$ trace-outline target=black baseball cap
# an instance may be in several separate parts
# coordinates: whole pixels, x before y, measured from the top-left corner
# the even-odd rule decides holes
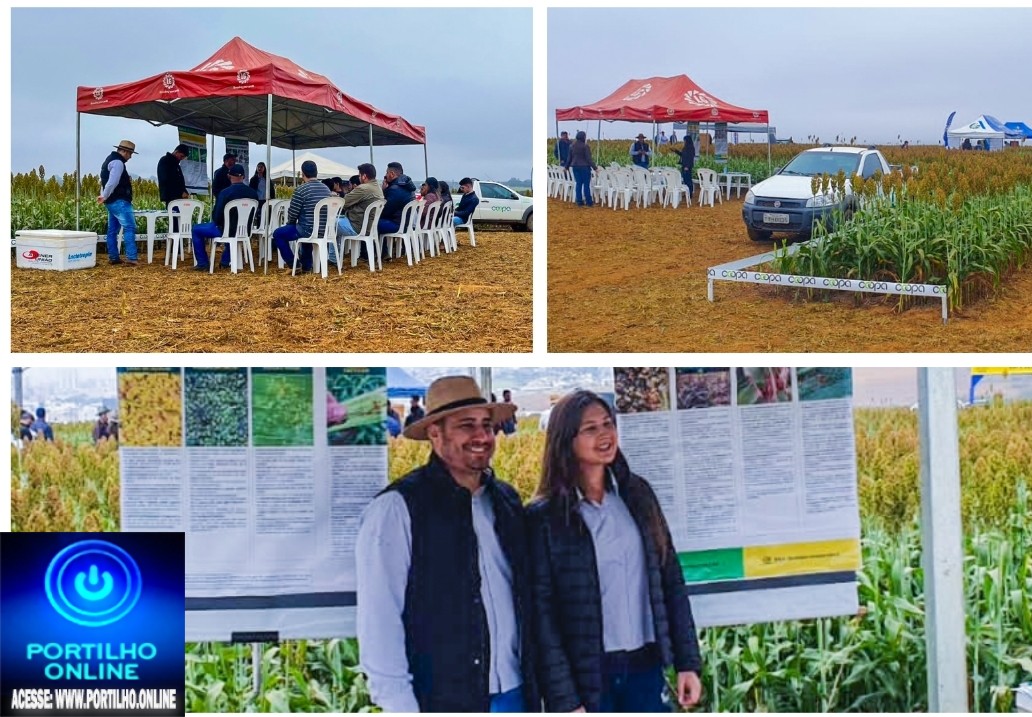
[[[239,164],[235,164],[228,169],[228,176],[245,176],[245,171],[243,165]]]

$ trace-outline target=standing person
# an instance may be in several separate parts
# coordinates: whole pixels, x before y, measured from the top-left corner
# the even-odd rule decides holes
[[[577,206],[593,207],[593,200],[591,190],[591,170],[598,170],[591,156],[591,151],[586,139],[586,132],[578,131],[575,137],[575,141],[571,146],[565,167],[572,169],[575,181],[575,197]]]
[[[110,264],[121,264],[117,239],[119,228],[123,229],[123,237],[126,253],[125,265],[137,267],[136,225],[132,204],[132,183],[125,164],[136,152],[134,143],[123,139],[103,162],[100,174],[102,190],[97,199],[98,204],[104,204],[108,212],[108,224],[106,242]]]
[[[290,201],[287,214],[287,223],[273,232],[274,243],[287,267],[287,273],[292,272],[294,257],[289,242],[294,241],[299,237],[310,237],[325,227],[326,215],[315,218],[315,207],[319,201],[330,196],[330,190],[318,178],[318,169],[315,161],[307,160],[302,163],[301,170],[304,180],[302,185],[296,189]],[[306,243],[301,245],[301,273],[310,272],[312,267],[313,244]]]
[[[36,410],[36,419],[32,424],[31,428],[37,435],[41,435],[45,440],[54,441],[54,435],[52,427],[46,420],[46,411],[44,407],[38,407]]]
[[[669,140],[668,139],[664,129],[663,131],[660,132],[658,143],[659,145],[663,145],[667,144]]]
[[[409,412],[405,420],[405,427],[407,428],[412,424],[424,418],[425,412],[420,403],[420,396],[417,394],[413,394],[410,398],[410,405]]]
[[[454,208],[453,222],[455,226],[459,226],[471,221],[473,215],[480,201],[474,191],[473,180],[468,177],[463,177],[459,183],[459,188],[462,195],[459,204]]]
[[[167,207],[171,201],[189,198],[184,175],[181,166],[181,162],[189,153],[189,146],[180,143],[173,151],[165,154],[159,161],[157,165],[157,173],[160,201]]]
[[[467,376],[449,376],[434,381],[427,390],[427,416],[406,426],[405,437],[431,443],[430,460],[386,488],[365,510],[356,542],[357,626],[362,670],[367,674],[371,699],[386,711],[421,712],[540,712],[533,662],[530,586],[523,507],[515,489],[495,477],[490,465],[495,446],[494,423],[509,415],[511,408],[484,400],[475,381]]]
[[[217,198],[223,189],[229,186],[230,182],[229,177],[229,169],[236,164],[237,156],[233,153],[225,153],[223,159],[223,164],[214,174],[212,184],[212,197]]]
[[[683,182],[688,188],[689,198],[693,195],[694,191],[693,176],[696,153],[694,142],[690,134],[686,134],[683,149],[678,153],[679,159],[679,163]]]
[[[676,131],[672,131],[670,138],[670,143],[672,144],[676,144],[678,140],[677,136]]]
[[[631,146],[629,152],[630,157],[633,164],[647,169],[649,167],[651,155],[651,149],[643,133],[638,134],[636,140]]]
[[[568,159],[571,145],[572,144],[567,131],[562,131],[556,146],[556,153],[560,165],[565,167]]]
[[[26,441],[32,441],[37,435],[33,429],[33,416],[31,412],[23,409],[20,413],[19,424],[19,440]]]
[[[111,428],[109,420],[110,409],[103,405],[98,412],[98,417],[93,429],[93,441],[95,445],[100,443],[100,441],[109,439],[111,436]]]
[[[541,481],[528,511],[540,685],[548,712],[588,711],[649,712],[669,711],[663,700],[665,666],[673,666],[677,673],[677,701],[684,707],[696,704],[701,696],[699,645],[683,576],[665,519],[653,490],[644,479],[632,473],[618,446],[615,417],[609,405],[593,392],[578,390],[559,401],[549,419]]]
[[[274,185],[270,180],[268,183],[268,196],[266,196],[266,180],[267,168],[264,162],[258,162],[255,168],[255,173],[250,179],[248,185],[255,192],[259,202],[258,215],[260,216],[264,205],[267,200],[275,199],[275,190]]]
[[[195,271],[209,271],[209,259],[206,249],[206,240],[223,236],[225,228],[225,207],[231,201],[238,199],[258,199],[256,191],[244,183],[245,171],[242,165],[233,165],[228,171],[230,185],[219,194],[213,211],[213,222],[194,225],[192,229],[192,244],[196,262]],[[228,236],[235,236],[241,210],[231,212]],[[223,249],[220,265],[224,268],[230,267],[231,253],[228,246]]]
[[[512,406],[512,416],[500,424],[501,431],[506,435],[511,435],[515,433],[517,429],[517,421],[515,415],[519,408],[513,403],[511,391],[508,388],[503,391],[503,403],[508,406]]]

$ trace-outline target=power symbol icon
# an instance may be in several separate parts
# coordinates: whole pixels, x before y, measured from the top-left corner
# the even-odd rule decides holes
[[[84,600],[95,601],[101,600],[110,595],[114,587],[114,581],[110,573],[105,570],[102,576],[102,583],[99,588],[86,586],[87,580],[91,586],[96,586],[101,582],[101,578],[98,577],[98,569],[96,565],[91,565],[87,574],[81,572],[76,575],[74,582],[74,586],[76,591]]]

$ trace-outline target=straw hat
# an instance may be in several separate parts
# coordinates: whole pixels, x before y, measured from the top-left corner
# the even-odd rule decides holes
[[[499,423],[515,416],[516,407],[512,404],[490,402],[481,395],[478,385],[470,376],[449,376],[440,378],[431,383],[426,394],[426,413],[423,418],[411,424],[404,429],[403,435],[407,438],[418,440],[427,440],[426,430],[431,425],[454,413],[471,408],[487,408],[491,413],[492,423]]]
[[[122,140],[119,144],[115,146],[115,150],[124,150],[128,151],[132,154],[136,154],[135,143],[131,141],[127,140]]]

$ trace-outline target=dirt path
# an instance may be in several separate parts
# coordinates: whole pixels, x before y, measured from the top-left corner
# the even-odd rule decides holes
[[[1032,351],[1032,267],[1027,267],[1008,278],[998,296],[965,307],[942,326],[939,301],[928,301],[899,313],[892,299],[868,297],[856,306],[854,296],[843,293],[828,300],[805,300],[805,294],[750,284],[716,283],[714,304],[706,300],[706,268],[770,250],[771,245],[751,242],[745,234],[741,216],[741,200],[732,199],[714,207],[629,209],[583,208],[556,200],[548,200],[548,350],[554,352],[1023,352]]]

